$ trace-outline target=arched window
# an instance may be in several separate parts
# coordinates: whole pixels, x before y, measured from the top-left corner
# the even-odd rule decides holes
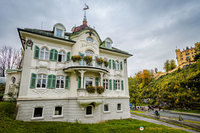
[[[58,54],[58,62],[65,62],[65,52],[64,51],[60,51]]]
[[[116,62],[116,70],[119,70],[120,68],[120,64],[118,60]]]
[[[91,37],[87,37],[86,41],[87,40],[89,42],[93,42],[93,39]]]
[[[45,47],[41,49],[40,54],[40,59],[47,60],[49,59],[49,50]]]
[[[86,56],[93,56],[94,54],[94,52],[90,50],[88,50],[85,52]]]
[[[11,81],[13,84],[16,82],[16,78],[14,77],[13,78],[12,76]]]

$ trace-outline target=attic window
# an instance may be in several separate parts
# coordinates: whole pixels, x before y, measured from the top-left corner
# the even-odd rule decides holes
[[[61,37],[62,37],[62,33],[63,31],[59,29],[56,29],[56,36]]]
[[[93,42],[93,39],[90,37],[89,36],[86,40],[89,42]]]
[[[111,48],[111,44],[108,42],[106,42],[106,46],[107,48]]]

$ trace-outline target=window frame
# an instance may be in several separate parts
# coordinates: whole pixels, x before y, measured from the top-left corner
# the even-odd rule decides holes
[[[32,119],[44,119],[44,107],[42,106],[37,106],[33,108],[32,117]],[[42,116],[40,117],[34,117],[35,109],[37,108],[42,108]]]
[[[109,88],[109,80],[107,79],[103,79],[103,86],[107,91]],[[107,88],[106,89],[106,87],[107,87]]]
[[[87,105],[85,109],[85,114],[86,118],[88,116],[90,116],[88,117],[93,116],[93,105]],[[87,114],[87,107],[91,107],[91,114]]]
[[[53,114],[53,118],[63,117],[63,106],[61,105],[56,105],[54,108]],[[55,114],[56,110],[56,107],[61,107],[61,115],[57,115]]]
[[[40,49],[40,51],[39,51],[39,59],[41,59],[41,60],[49,60],[49,49],[47,47],[43,47]],[[41,53],[43,53],[43,57],[41,57]],[[48,55],[46,56],[46,55]],[[46,58],[47,57],[47,58]]]
[[[58,28],[56,28],[56,36],[59,37],[63,37],[63,30]],[[58,31],[59,31],[59,32],[58,33]],[[59,33],[60,32],[62,33]]]
[[[103,105],[103,112],[106,113],[110,113],[110,107],[108,103],[107,103]],[[108,109],[109,110],[105,111],[105,105],[109,106],[108,107]]]
[[[120,63],[117,59],[115,62],[117,63],[115,63],[116,65],[115,69],[118,70],[120,70]]]
[[[58,57],[57,61],[62,63],[66,62],[66,54],[64,50],[60,50],[62,51],[58,52]],[[61,61],[59,61],[59,55],[61,55]]]
[[[95,40],[91,37],[87,37],[86,40],[88,42],[89,42],[93,43],[94,41]]]
[[[115,82],[116,86],[116,90],[119,91],[121,90],[121,80],[117,79]]]
[[[65,76],[61,75],[56,75],[56,85],[55,89],[65,89]],[[59,80],[60,81],[59,84],[59,88],[57,88],[57,80]],[[61,84],[61,80],[63,80],[63,88],[61,88]],[[62,76],[63,78],[64,79],[61,78]],[[57,78],[60,77],[59,79]]]
[[[37,74],[36,87],[36,89],[45,89],[47,88],[47,85],[48,75],[43,73],[39,73],[41,74]],[[39,78],[41,83],[40,82],[40,86],[42,86],[43,80],[45,79],[46,80],[45,85],[45,87],[43,88],[44,87],[38,87],[38,80]],[[43,75],[42,76],[40,79],[39,76],[39,75]],[[43,77],[45,74],[46,78]]]
[[[91,77],[84,77],[84,88],[86,89],[87,86],[86,85],[87,81],[92,81],[92,86],[95,86],[95,78]],[[89,78],[90,78],[90,79],[89,80]]]
[[[122,105],[122,103],[117,103],[117,112],[123,112]],[[120,110],[118,110],[118,105],[120,105]]]

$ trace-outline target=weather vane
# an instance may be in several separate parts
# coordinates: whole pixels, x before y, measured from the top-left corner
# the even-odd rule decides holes
[[[89,7],[85,2],[85,7],[83,8],[84,12],[84,18],[86,21],[86,10],[90,9],[89,8]]]

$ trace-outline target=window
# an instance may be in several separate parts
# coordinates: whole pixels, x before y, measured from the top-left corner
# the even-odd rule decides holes
[[[57,76],[56,79],[56,88],[64,88],[64,76]]]
[[[121,105],[122,104],[117,104],[117,110],[120,111],[122,110]]]
[[[86,107],[86,115],[92,115],[92,105],[90,105]]]
[[[56,31],[56,36],[61,37],[62,37],[62,30],[58,29]]]
[[[14,77],[12,77],[11,80],[13,84],[16,82],[16,78]]]
[[[108,89],[108,79],[104,79],[103,82],[103,87],[106,89]]]
[[[94,79],[89,77],[85,77],[85,88],[87,88],[87,86],[93,86],[93,81]]]
[[[43,113],[43,108],[41,107],[36,107],[38,108],[34,108],[34,113],[33,117],[42,117]]]
[[[119,70],[120,69],[120,65],[119,61],[116,61],[116,70]]]
[[[58,53],[58,62],[65,62],[65,53],[66,52],[62,51]]]
[[[54,115],[58,116],[56,115],[62,115],[62,107],[61,106],[57,106],[56,108],[55,106],[55,111]]]
[[[88,50],[84,53],[86,53],[86,56],[93,56],[94,54],[94,52],[90,50]]]
[[[120,80],[116,80],[116,89],[119,90],[120,90]]]
[[[107,112],[109,111],[109,107],[108,104],[104,104],[104,111]]]
[[[40,52],[40,59],[47,60],[49,59],[49,50],[46,48],[42,48]]]
[[[46,80],[47,76],[43,74],[39,74],[37,80],[37,88],[46,88]]]
[[[91,37],[87,37],[86,41],[87,40],[89,42],[93,42],[93,39]]]
[[[108,42],[106,42],[106,46],[107,48],[111,48],[111,44]]]

